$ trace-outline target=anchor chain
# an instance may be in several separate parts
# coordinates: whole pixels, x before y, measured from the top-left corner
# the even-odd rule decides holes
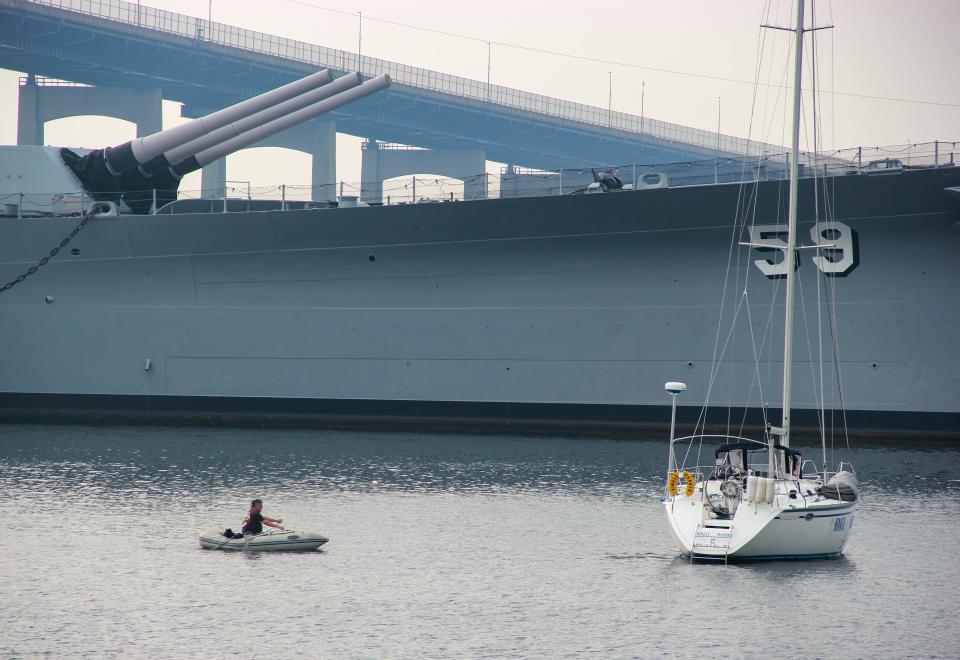
[[[41,268],[47,264],[49,260],[55,257],[79,232],[93,216],[93,208],[85,213],[82,219],[64,239],[45,256],[15,279],[0,286],[0,294],[10,289],[38,271]]]

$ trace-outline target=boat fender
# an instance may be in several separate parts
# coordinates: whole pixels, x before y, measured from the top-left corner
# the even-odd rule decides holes
[[[679,491],[679,482],[681,478],[685,481],[684,495],[688,497],[693,495],[695,488],[695,480],[692,474],[688,471],[677,471],[670,474],[668,480],[668,491],[671,496],[676,496]]]
[[[769,478],[763,478],[764,495],[762,499],[758,498],[761,503],[772,504],[775,497],[775,479]]]
[[[747,477],[746,500],[751,502],[757,499],[758,485],[759,476],[751,475]]]

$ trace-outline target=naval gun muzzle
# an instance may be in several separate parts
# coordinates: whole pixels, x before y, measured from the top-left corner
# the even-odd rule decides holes
[[[391,86],[390,76],[384,75],[364,81],[358,73],[351,73],[331,81],[329,72],[324,70],[295,82],[182,125],[109,148],[88,153],[82,157],[68,149],[61,149],[61,158],[74,173],[87,191],[98,201],[124,201],[134,213],[149,213],[156,197],[157,208],[176,199],[180,181],[183,176],[236,151],[247,147],[276,133]]]
[[[229,154],[247,147],[274,134],[387,88],[391,85],[391,78],[385,74],[365,81],[357,86],[310,105],[272,119],[246,131],[205,147],[172,166],[169,170],[178,178],[197,170]],[[205,140],[198,140],[197,143],[205,143]]]
[[[328,84],[333,80],[333,75],[327,68],[308,76],[181,125],[129,141],[104,150],[104,160],[109,171],[117,176],[131,169],[141,167],[146,175],[167,166],[153,161],[162,158],[165,152],[234,122]]]
[[[343,76],[330,83],[248,115],[226,124],[170,149],[140,168],[144,173],[150,175],[160,170],[177,164],[202,151],[271,121],[360,85],[363,80],[358,73],[352,73]]]

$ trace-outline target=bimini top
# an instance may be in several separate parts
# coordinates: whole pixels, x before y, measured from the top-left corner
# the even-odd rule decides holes
[[[767,450],[767,446],[759,443],[747,442],[741,442],[739,443],[731,443],[722,445],[715,451],[715,456],[719,457],[724,453],[732,451],[763,451]],[[801,452],[799,450],[777,444],[775,444],[774,449],[783,451],[792,456],[800,456]]]

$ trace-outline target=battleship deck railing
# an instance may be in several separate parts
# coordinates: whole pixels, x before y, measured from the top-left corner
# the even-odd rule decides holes
[[[655,173],[667,178],[670,187],[787,179],[789,175],[788,153],[767,156],[711,159],[662,164],[635,164],[598,168],[586,167],[551,170],[503,169],[498,173],[484,172],[461,179],[420,175],[394,178],[381,182],[340,182],[319,187],[283,184],[255,187],[248,181],[228,181],[214,190],[179,189],[178,199],[165,209],[166,213],[220,212],[297,209],[349,199],[369,200],[372,193],[383,194],[379,202],[385,205],[561,195],[584,193],[588,185],[594,181],[594,172],[614,172],[625,183],[642,189],[643,174]],[[801,160],[800,175],[804,178],[887,173],[901,169],[960,165],[960,141],[936,141],[932,142],[881,147],[860,147],[807,155]],[[80,215],[91,203],[89,195],[80,191],[51,193],[17,193],[0,196],[0,216]],[[143,191],[145,197],[153,191]]]
[[[561,120],[634,134],[732,154],[758,154],[780,151],[782,147],[747,139],[556,98],[480,81],[268,34],[121,0],[28,0],[32,4],[47,6],[187,39],[194,42],[223,46],[341,71],[358,71],[370,76],[389,74],[396,85],[458,97],[468,100],[537,115],[548,120]]]
[[[31,84],[41,87],[91,87],[91,85],[70,81],[68,81],[38,75],[34,76],[19,76],[18,81],[20,86]]]

